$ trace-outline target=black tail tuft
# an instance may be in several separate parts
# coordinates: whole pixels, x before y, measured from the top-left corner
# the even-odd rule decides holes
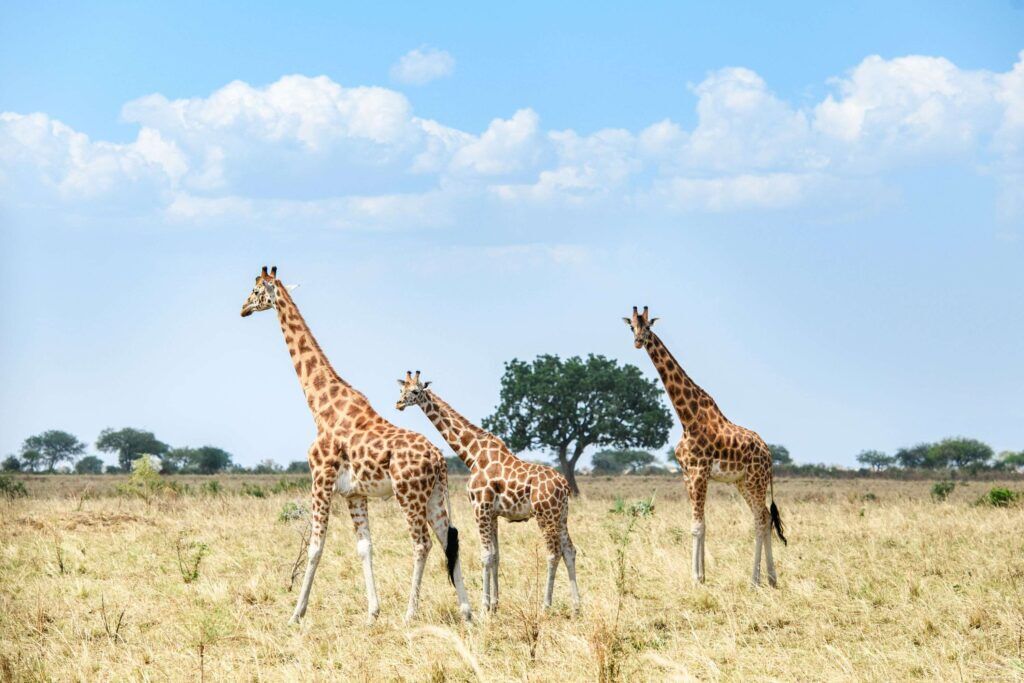
[[[770,506],[770,513],[771,523],[775,530],[777,536],[785,545],[789,545],[784,535],[784,530],[783,525],[778,508],[773,500]]]
[[[450,525],[447,534],[447,541],[445,549],[445,553],[447,565],[447,570],[450,581],[454,586],[454,572],[458,561],[459,551],[459,544],[458,531],[456,527]]]

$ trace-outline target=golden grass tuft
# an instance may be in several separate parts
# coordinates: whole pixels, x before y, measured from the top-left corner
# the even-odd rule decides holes
[[[337,503],[306,619],[298,628],[286,625],[293,607],[292,570],[302,539],[296,522],[277,519],[284,505],[301,494],[152,496],[149,500],[73,493],[63,481],[46,497],[30,484],[30,498],[0,502],[0,680],[397,680],[418,681],[531,680],[1024,680],[1024,508],[972,505],[994,482],[960,485],[945,503],[930,500],[930,482],[777,480],[774,488],[792,542],[774,545],[781,588],[749,588],[752,542],[750,513],[732,488],[712,485],[707,524],[707,584],[698,587],[689,582],[689,507],[677,478],[583,478],[584,497],[573,502],[570,528],[579,550],[577,562],[583,605],[580,618],[572,618],[564,567],[560,569],[552,613],[539,611],[546,562],[534,524],[501,524],[501,609],[491,618],[479,613],[480,547],[461,479],[453,480],[455,518],[461,532],[463,569],[475,611],[475,624],[461,624],[437,546],[425,574],[419,619],[409,627],[402,624],[412,561],[406,525],[394,501],[371,502],[375,562],[382,612],[377,625],[366,627],[361,567],[344,505]],[[656,492],[657,508],[650,518],[609,512],[616,495],[634,501]]]

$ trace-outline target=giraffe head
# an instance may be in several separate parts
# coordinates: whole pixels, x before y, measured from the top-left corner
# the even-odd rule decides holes
[[[637,349],[644,348],[651,338],[651,329],[658,319],[649,317],[648,306],[644,306],[642,312],[638,312],[638,308],[633,305],[632,316],[623,318],[624,322],[630,327],[634,334],[634,344]]]
[[[268,274],[267,266],[263,266],[261,274],[256,277],[255,286],[243,305],[241,312],[241,317],[246,317],[255,312],[267,310],[276,306],[279,283],[276,277],[277,267],[273,267]]]
[[[420,382],[420,372],[418,369],[413,376],[412,372],[407,371],[406,378],[397,380],[401,388],[400,396],[396,404],[396,408],[401,411],[407,406],[418,405],[427,400],[426,390],[431,383],[430,381],[424,382]]]

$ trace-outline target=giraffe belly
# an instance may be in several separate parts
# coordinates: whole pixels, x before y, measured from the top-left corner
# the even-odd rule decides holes
[[[532,505],[528,496],[520,500],[510,500],[503,496],[498,498],[495,505],[495,510],[496,514],[510,521],[515,522],[528,520],[533,515]]]
[[[743,469],[723,469],[720,462],[714,461],[712,464],[710,476],[712,480],[719,482],[734,483],[743,478]]]
[[[368,479],[364,477],[358,479],[354,477],[350,468],[341,472],[336,483],[336,491],[344,496],[363,496],[371,498],[390,498],[393,494],[392,482],[390,477],[385,474],[382,478]]]

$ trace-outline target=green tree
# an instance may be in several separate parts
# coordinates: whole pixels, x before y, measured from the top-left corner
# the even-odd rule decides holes
[[[784,445],[778,444],[767,444],[771,454],[773,465],[793,465],[793,460],[788,450]]]
[[[540,355],[531,364],[515,359],[506,363],[501,383],[500,403],[492,415],[483,420],[484,427],[498,435],[515,451],[545,449],[553,453],[575,496],[579,491],[575,476],[576,465],[588,446],[613,446],[621,448],[657,448],[665,443],[672,418],[663,402],[661,388],[657,382],[645,378],[637,367],[630,365],[619,366],[615,360],[591,354],[584,360],[576,356],[563,360],[554,355]]]
[[[84,457],[76,463],[75,468],[76,473],[81,474],[101,474],[103,471],[103,462],[99,457],[92,455]]]
[[[607,449],[598,452],[592,456],[593,472],[603,474],[616,474],[624,472],[634,473],[643,467],[653,464],[656,459],[654,455],[647,451],[632,449]]]
[[[58,463],[65,461],[73,463],[76,458],[84,452],[86,445],[71,434],[60,430],[49,430],[41,434],[29,437],[24,442],[22,448],[22,456],[24,460],[32,462],[52,473]]]
[[[283,468],[271,459],[266,459],[257,464],[253,469],[253,472],[257,474],[271,474],[283,472]]]
[[[2,467],[3,471],[14,472],[21,471],[23,463],[15,456],[10,454],[3,462]]]
[[[307,460],[291,461],[286,469],[286,473],[309,473],[309,465]]]
[[[880,451],[874,450],[865,450],[856,456],[857,461],[875,471],[880,471],[891,466],[896,462],[896,458]]]
[[[109,428],[101,432],[96,443],[96,448],[102,452],[116,453],[120,467],[125,471],[130,471],[132,462],[143,455],[163,456],[169,449],[168,445],[156,439],[152,432],[130,428],[126,428],[116,431]]]
[[[191,468],[197,457],[195,449],[187,447],[171,448],[164,453],[161,459],[161,468],[160,473],[165,474],[169,474],[182,471],[187,471]]]
[[[914,446],[901,448],[897,451],[894,457],[901,467],[911,469],[929,467],[928,453],[933,444],[921,443]]]
[[[999,456],[999,462],[1003,468],[1014,470],[1024,469],[1024,451],[1017,452],[1007,451],[1002,451]]]
[[[193,450],[195,454],[192,464],[195,470],[203,474],[211,474],[216,473],[231,467],[232,463],[232,458],[231,454],[219,448],[211,446],[204,446]]]
[[[994,455],[993,449],[979,440],[961,437],[945,439],[931,447],[928,454],[929,460],[943,463],[943,466],[951,466],[975,472],[979,469],[986,467]]]

